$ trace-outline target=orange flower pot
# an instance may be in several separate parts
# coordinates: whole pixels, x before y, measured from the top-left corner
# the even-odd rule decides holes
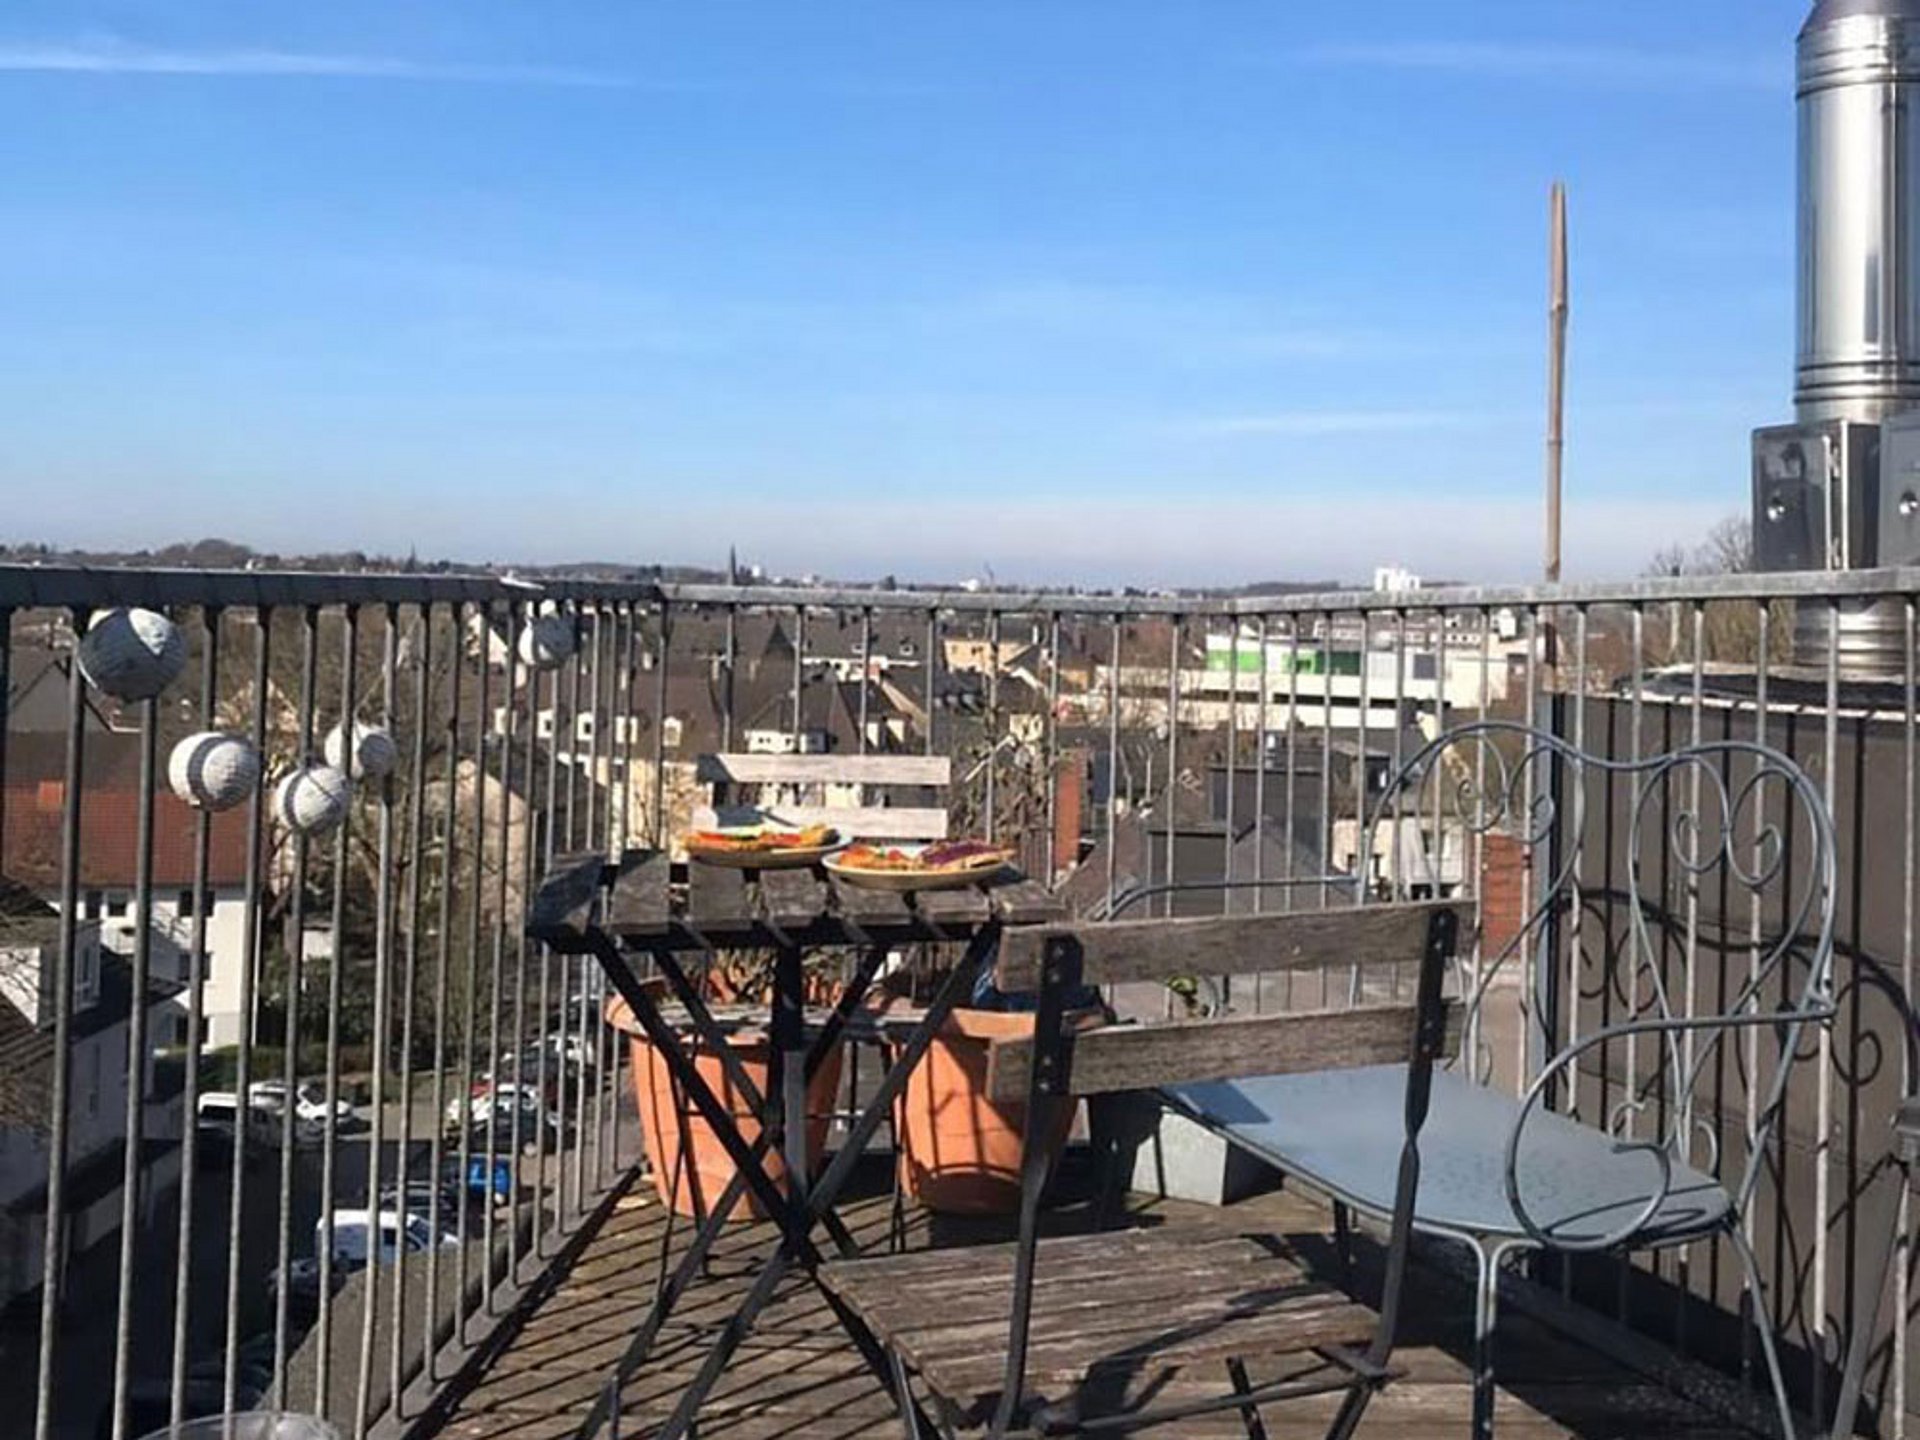
[[[905,1195],[936,1212],[967,1215],[1014,1213],[1018,1208],[1022,1149],[1030,1118],[1024,1102],[999,1103],[987,1098],[988,1055],[992,1041],[1031,1038],[1035,1019],[1032,1014],[956,1009],[937,1033],[895,1103],[901,1185]],[[1051,1162],[1064,1147],[1076,1109],[1073,1100],[1046,1101],[1036,1119]]]
[[[653,1181],[662,1201],[683,1216],[705,1215],[737,1174],[737,1166],[708,1123],[687,1101],[677,1106],[668,1061],[641,1032],[624,999],[616,995],[609,998],[604,1011],[608,1025],[628,1036],[632,1086]],[[818,1161],[824,1150],[842,1069],[842,1049],[838,1044],[823,1057],[807,1092],[807,1142],[809,1156]],[[720,1055],[700,1044],[692,1052],[695,1070],[735,1120],[747,1145],[754,1144],[763,1127],[728,1076]],[[761,1035],[743,1035],[733,1039],[733,1051],[755,1088],[765,1095],[770,1083],[771,1047]],[[729,1219],[765,1218],[766,1212],[750,1189],[742,1203],[734,1207]],[[773,1151],[763,1159],[764,1173],[777,1184],[785,1184],[785,1158]]]

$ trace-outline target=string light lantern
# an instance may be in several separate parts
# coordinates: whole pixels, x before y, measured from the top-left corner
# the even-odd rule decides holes
[[[173,746],[168,763],[168,779],[173,792],[181,799],[194,807],[211,811],[225,811],[245,801],[256,790],[261,774],[260,756],[248,739],[210,730],[190,735]]]
[[[99,690],[120,700],[135,701],[155,698],[177,678],[187,662],[186,638],[167,616],[141,608],[123,608],[98,613],[77,646],[77,659],[82,675]]]
[[[349,766],[343,728],[337,726],[326,735],[323,749],[327,764],[334,769],[347,771],[352,780],[381,779],[392,773],[398,761],[397,746],[391,734],[383,728],[356,722],[353,726],[353,754]]]
[[[542,671],[555,669],[574,653],[577,643],[576,631],[572,618],[555,610],[543,610],[519,633],[518,646],[520,660],[532,669]]]
[[[324,835],[338,826],[345,817],[351,799],[351,782],[344,772],[331,766],[307,765],[289,772],[275,788],[272,808],[275,818],[285,828],[309,837]]]

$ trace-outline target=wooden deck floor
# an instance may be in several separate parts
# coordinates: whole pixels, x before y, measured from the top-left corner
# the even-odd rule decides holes
[[[544,1440],[572,1435],[652,1298],[666,1216],[644,1181],[623,1199],[550,1299],[534,1313],[439,1432],[456,1440]],[[816,1289],[791,1277],[712,1393],[699,1419],[700,1440],[852,1440],[901,1434],[891,1403],[842,1334]],[[1572,1436],[1587,1440],[1725,1440],[1747,1433],[1712,1411],[1511,1311],[1501,1319],[1499,1433],[1506,1440]],[[1375,1440],[1467,1434],[1470,1291],[1457,1278],[1422,1265],[1409,1282],[1410,1313],[1395,1360],[1408,1374],[1373,1401],[1360,1433]],[[644,1438],[665,1414],[706,1351],[711,1330],[728,1316],[773,1237],[769,1226],[734,1225],[719,1246],[708,1277],[685,1298],[646,1366],[624,1391],[620,1435]],[[1164,1202],[1136,1202],[1129,1219],[1136,1224],[1181,1223],[1284,1236],[1304,1253],[1331,1263],[1327,1211],[1315,1201],[1277,1191],[1223,1210]],[[950,1244],[1008,1238],[1005,1226],[945,1221],[910,1212],[909,1245]],[[884,1194],[867,1194],[842,1210],[860,1243],[885,1248],[890,1206]],[[1308,1402],[1270,1410],[1265,1423],[1274,1438],[1321,1435],[1328,1409]],[[1241,1435],[1233,1416],[1211,1416],[1152,1432],[1194,1437]],[[1053,1232],[1083,1231],[1090,1222],[1083,1206],[1050,1215]]]

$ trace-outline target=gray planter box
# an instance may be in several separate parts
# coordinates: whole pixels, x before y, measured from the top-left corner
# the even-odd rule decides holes
[[[1148,1095],[1136,1094],[1121,1098],[1121,1124],[1134,1147],[1130,1190],[1152,1196],[1221,1206],[1277,1186],[1281,1177],[1277,1170]]]

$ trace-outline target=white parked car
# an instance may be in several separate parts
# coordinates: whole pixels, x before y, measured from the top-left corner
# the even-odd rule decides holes
[[[294,1091],[294,1114],[303,1129],[315,1132],[323,1128],[330,1114],[338,1126],[356,1118],[352,1104],[344,1100],[336,1100],[330,1108],[327,1102],[324,1083],[310,1079],[297,1082]],[[287,1091],[284,1080],[271,1079],[253,1082],[249,1087],[249,1095],[253,1102],[278,1115],[285,1112]]]
[[[196,1099],[195,1129],[197,1141],[202,1149],[231,1149],[239,1135],[241,1107],[238,1095],[230,1092],[202,1092]],[[246,1144],[250,1149],[277,1145],[280,1131],[273,1112],[255,1100],[245,1106]]]

